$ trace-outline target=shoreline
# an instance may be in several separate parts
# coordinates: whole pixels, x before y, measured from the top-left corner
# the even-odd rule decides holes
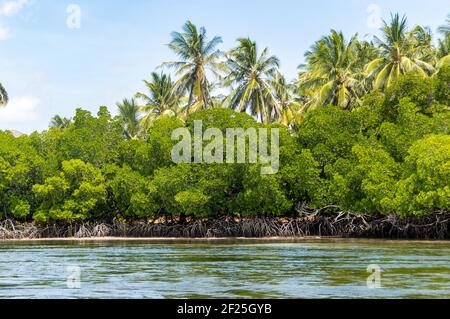
[[[259,238],[237,237],[228,237],[206,238],[188,238],[166,237],[98,237],[84,238],[70,237],[48,238],[34,238],[12,239],[0,239],[0,243],[9,242],[156,242],[154,243],[161,242],[226,242],[237,241],[248,242],[255,241],[264,242],[277,241],[281,242],[286,241],[305,241],[320,240],[343,239],[347,239],[343,237],[326,237],[311,236],[307,237],[265,237]]]
[[[334,238],[394,239],[421,240],[450,240],[450,213],[446,212],[417,217],[399,218],[393,215],[360,215],[348,213],[325,214],[319,212],[298,217],[267,217],[239,218],[227,216],[221,218],[183,221],[171,221],[165,220],[118,222],[99,221],[71,223],[40,224],[30,223],[22,224],[9,220],[0,222],[0,240],[86,240],[90,239],[99,240],[143,240],[152,241],[197,240],[201,239],[205,241],[239,239],[277,239]]]
[[[202,238],[150,237],[98,237],[84,238],[70,237],[48,238],[33,238],[11,239],[0,239],[0,244],[19,243],[128,243],[165,244],[189,244],[193,243],[200,244],[261,244],[267,243],[269,244],[286,243],[328,243],[333,242],[348,243],[357,242],[359,243],[370,242],[403,243],[419,243],[450,244],[450,239],[443,240],[441,239],[434,240],[430,239],[400,239],[378,238],[355,238],[331,236],[308,236],[304,237],[268,237],[254,238],[242,237]]]

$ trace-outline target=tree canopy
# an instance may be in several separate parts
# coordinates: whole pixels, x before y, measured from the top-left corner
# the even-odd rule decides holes
[[[336,30],[318,40],[306,55],[306,62],[296,82],[286,81],[279,69],[280,61],[266,49],[260,50],[255,42],[246,38],[239,39],[236,47],[225,53],[219,52],[220,36],[208,41],[205,29],[188,22],[181,33],[173,33],[170,48],[176,52],[181,61],[165,64],[175,68],[177,80],[165,73],[151,73],[151,81],[145,81],[147,91],[118,103],[119,115],[114,117],[104,105],[95,114],[79,108],[71,119],[54,117],[49,130],[15,138],[10,132],[0,132],[0,217],[41,223],[123,219],[147,220],[164,216],[189,216],[195,218],[230,216],[291,216],[297,214],[296,207],[306,204],[314,208],[330,206],[358,213],[375,214],[421,215],[450,208],[450,108],[450,66],[440,47],[434,47],[430,31],[426,27],[407,28],[406,19],[396,15],[382,27],[383,37],[373,42],[359,41],[357,34],[349,39]],[[276,175],[260,175],[261,163],[174,163],[170,154],[177,141],[172,140],[172,131],[183,127],[192,132],[196,121],[202,121],[204,131],[211,127],[223,131],[229,128],[278,128],[280,133],[280,169]],[[228,94],[215,94],[214,87],[220,84],[229,90]],[[1,103],[8,100],[0,84]],[[449,35],[444,25],[441,46]]]

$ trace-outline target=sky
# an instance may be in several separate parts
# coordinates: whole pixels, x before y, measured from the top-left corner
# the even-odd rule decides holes
[[[182,26],[188,19],[198,26],[206,27],[209,38],[218,35],[223,38],[222,50],[227,50],[235,46],[237,38],[248,37],[256,41],[260,49],[268,47],[270,53],[278,56],[281,61],[281,70],[289,80],[296,77],[298,65],[304,61],[304,54],[315,41],[333,29],[342,30],[347,37],[359,32],[360,38],[370,39],[379,32],[378,28],[382,19],[389,19],[390,13],[407,14],[410,27],[418,24],[431,27],[434,32],[450,12],[450,2],[446,0],[324,0],[136,0],[0,0],[0,81],[9,93],[10,101],[7,107],[0,109],[0,130],[12,129],[27,133],[48,128],[51,117],[56,114],[72,118],[75,109],[79,107],[96,112],[101,105],[107,105],[115,115],[117,102],[146,89],[142,81],[163,62],[177,60],[167,46],[171,39],[170,32],[181,30]]]

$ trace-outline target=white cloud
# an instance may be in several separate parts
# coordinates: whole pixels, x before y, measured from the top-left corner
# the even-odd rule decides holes
[[[29,3],[29,0],[8,0],[0,4],[0,15],[7,16],[11,16],[20,12],[23,7]]]
[[[23,97],[17,97],[11,98],[7,106],[0,108],[0,125],[4,128],[15,128],[11,125],[23,124],[32,122],[36,121],[39,117],[38,107],[41,101],[38,98],[30,96],[25,96]]]
[[[0,40],[3,40],[7,39],[11,37],[11,32],[9,28],[8,27],[4,27],[0,26]]]
[[[20,12],[24,7],[30,3],[30,0],[8,0],[0,3],[0,17],[3,16],[9,17],[14,15]],[[8,27],[4,27],[0,25],[0,41],[3,40],[7,39],[11,37],[11,31]]]

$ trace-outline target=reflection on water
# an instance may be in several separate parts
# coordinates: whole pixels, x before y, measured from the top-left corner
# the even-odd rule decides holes
[[[253,298],[450,298],[450,242],[423,242],[364,240],[315,240],[317,241],[277,242],[238,241],[182,242],[66,242],[0,243],[0,298]],[[367,284],[367,267],[372,264],[378,265],[382,268],[380,289],[368,289]],[[74,289],[71,280],[80,276],[80,289]]]

